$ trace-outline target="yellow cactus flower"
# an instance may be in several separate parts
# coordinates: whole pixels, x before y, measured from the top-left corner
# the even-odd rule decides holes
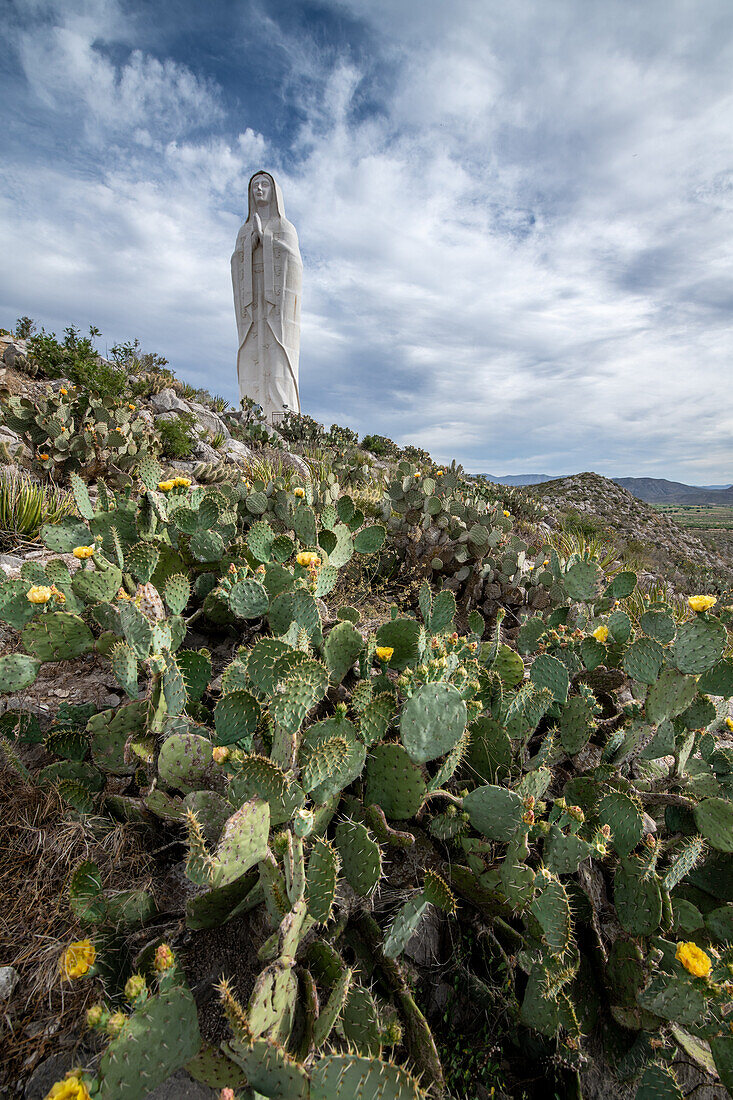
[[[65,396],[68,395],[68,391],[65,387],[61,387],[59,393],[60,391],[60,394]]]
[[[729,717],[728,716],[725,720],[726,725],[729,730],[733,731],[733,718]]]
[[[436,477],[440,477],[444,476],[444,471],[442,470],[438,470],[435,475]]]
[[[706,977],[710,972],[712,965],[710,957],[693,942],[678,942],[675,958],[681,962],[685,969],[695,977]]]
[[[688,604],[693,611],[698,612],[703,612],[713,607],[717,602],[717,598],[709,595],[696,595],[688,598]]]
[[[91,558],[94,552],[94,545],[88,546],[81,545],[74,548],[72,552],[75,557],[80,560],[85,560]]]
[[[544,559],[543,564],[545,566],[547,566],[549,563],[549,559]]]
[[[380,661],[387,662],[392,658],[394,651],[394,647],[382,646],[376,646],[376,656]]]
[[[46,604],[51,598],[53,593],[51,587],[42,585],[34,585],[29,590],[26,595],[28,601],[36,605]]]
[[[74,979],[84,976],[94,963],[96,956],[95,947],[89,939],[72,942],[61,957],[60,967],[62,974],[68,979]]]
[[[51,592],[54,598],[57,603],[66,603],[66,597],[64,593],[57,588],[55,584],[51,586]]]
[[[120,587],[115,597],[119,600],[130,600],[131,596],[123,589],[125,588]]]
[[[301,499],[305,497],[305,488],[298,486],[293,489],[293,492],[296,497]]]
[[[131,411],[135,411],[137,409],[136,408],[135,404],[131,403],[128,403],[128,407]]]
[[[158,489],[164,492],[169,492],[175,487],[175,483],[173,479],[169,480],[158,482]]]
[[[42,461],[48,461],[50,456],[48,455],[50,454],[43,452],[45,453],[38,453],[38,458]]]
[[[190,487],[192,483],[191,479],[184,477],[180,476],[173,479],[174,487],[186,488]]]
[[[416,471],[414,474],[414,478],[418,479],[421,476],[419,471]]]
[[[511,514],[510,511],[506,510],[503,510],[503,515],[508,518],[509,518]]]
[[[45,1097],[44,1100],[90,1100],[90,1094],[85,1083],[78,1076],[78,1071],[73,1071],[63,1081],[55,1083]]]
[[[599,642],[604,643],[607,641],[609,633],[608,626],[602,625],[597,628],[593,632],[592,636]]]
[[[213,761],[217,764],[223,764],[229,759],[230,753],[229,747],[223,746],[215,746],[212,751],[212,755]]]
[[[173,953],[170,947],[166,944],[160,944],[156,950],[153,966],[155,970],[159,973],[169,969],[174,966],[175,961]]]
[[[529,571],[533,571],[535,568],[535,564],[530,564],[528,567]]]
[[[321,564],[321,558],[315,552],[309,551],[302,551],[297,554],[296,560],[298,564],[304,567],[313,567],[318,568]]]

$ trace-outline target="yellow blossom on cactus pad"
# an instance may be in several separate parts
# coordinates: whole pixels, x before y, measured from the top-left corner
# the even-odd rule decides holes
[[[73,979],[81,977],[86,974],[95,961],[96,955],[95,947],[89,939],[72,942],[63,954],[60,964],[61,971],[66,978]]]
[[[543,564],[545,566],[547,566],[549,563],[549,559],[544,559]]]
[[[158,489],[164,492],[170,492],[175,486],[174,479],[158,482]]]
[[[688,598],[688,603],[691,609],[696,612],[701,612],[711,609],[717,602],[717,598],[710,595],[696,595]]]
[[[173,967],[175,961],[173,953],[170,947],[166,944],[160,944],[156,950],[153,966],[156,971],[162,972]]]
[[[681,962],[685,969],[695,977],[706,977],[710,972],[712,965],[711,960],[707,954],[693,942],[678,942],[675,958]]]
[[[72,552],[75,557],[80,560],[85,560],[90,558],[94,552],[94,545],[88,546],[81,545],[74,548]]]
[[[435,475],[436,477],[440,477],[444,475],[444,471],[442,470],[438,470]]]
[[[376,656],[381,661],[387,662],[392,658],[394,651],[394,647],[382,646],[376,646]]]
[[[728,716],[725,720],[726,725],[729,730],[733,731],[733,718],[729,717]]]
[[[215,746],[212,751],[212,757],[214,762],[218,764],[223,764],[228,760],[230,753],[229,747],[223,746]]]
[[[66,598],[65,594],[61,591],[54,585],[51,586],[51,591],[54,598],[57,603],[66,603]]]
[[[128,403],[128,407],[131,411],[135,411],[136,407],[135,404],[131,403]]]
[[[508,516],[509,518],[511,513],[507,510],[503,510],[503,515],[508,518]]]
[[[299,498],[304,498],[305,494],[305,488],[298,486],[293,489],[294,495]]]
[[[414,474],[414,476],[417,480],[420,476],[420,473],[421,472],[417,471]]]
[[[64,387],[61,387],[59,393],[65,396],[68,394],[68,390]]]
[[[75,1071],[60,1082],[55,1083],[47,1094],[44,1100],[90,1100],[90,1094],[84,1082],[77,1076],[77,1072]]]
[[[191,479],[181,476],[180,476],[173,479],[174,487],[186,488],[190,487],[192,483]]]
[[[296,560],[298,564],[304,567],[317,567],[321,565],[321,559],[318,554],[312,551],[302,551],[297,554]]]
[[[119,600],[130,600],[131,596],[123,589],[125,588],[120,587],[115,597]]]
[[[49,459],[49,454],[44,452],[45,453],[40,453],[38,454],[38,458],[42,461],[48,461]]]
[[[29,602],[40,605],[48,602],[52,596],[52,591],[49,586],[37,585],[33,585],[29,590],[26,595]]]
[[[607,641],[609,633],[608,627],[604,625],[601,625],[593,631],[593,636],[598,642],[604,643]]]

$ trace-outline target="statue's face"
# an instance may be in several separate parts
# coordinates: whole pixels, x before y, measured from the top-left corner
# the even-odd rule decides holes
[[[266,175],[257,175],[253,181],[252,186],[253,196],[258,205],[263,205],[269,203],[271,198],[272,190],[271,182]]]

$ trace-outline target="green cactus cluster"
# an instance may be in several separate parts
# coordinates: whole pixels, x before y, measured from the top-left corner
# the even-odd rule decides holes
[[[28,459],[36,470],[59,480],[67,478],[70,472],[83,469],[88,476],[128,475],[141,459],[156,449],[153,434],[148,423],[140,414],[136,404],[111,396],[95,396],[70,386],[68,390],[58,387],[35,399],[23,396],[11,396],[0,409],[0,420],[24,439]]]
[[[58,789],[75,814],[103,814],[174,832],[185,894],[180,917],[190,937],[221,925],[237,936],[246,917],[255,972],[249,988],[219,987],[230,1036],[219,1048],[202,1043],[194,1001],[178,965],[155,969],[157,907],[149,891],[111,892],[89,860],[76,869],[69,884],[70,909],[110,957],[128,961],[104,970],[109,996],[119,1001],[133,962],[145,979],[125,1010],[100,1009],[96,1025],[111,1037],[94,1077],[95,1095],[111,1100],[140,1094],[183,1066],[201,1082],[274,1098],[355,1096],[385,1100],[449,1095],[433,1035],[407,980],[404,962],[429,919],[444,924],[471,912],[500,958],[515,1034],[528,1033],[567,1075],[579,1073],[597,1020],[639,1097],[676,1095],[672,1061],[692,1043],[730,1088],[733,1069],[726,1015],[733,962],[733,754],[725,734],[733,681],[729,644],[730,610],[700,612],[680,623],[665,605],[649,601],[640,617],[623,608],[636,583],[632,573],[608,578],[592,556],[564,558],[548,546],[532,554],[488,489],[468,484],[457,467],[426,471],[404,460],[395,465],[379,510],[349,493],[335,476],[305,483],[168,479],[152,454],[128,468],[130,484],[112,490],[99,480],[96,498],[70,466],[77,513],[43,529],[51,553],[75,558],[26,563],[19,578],[0,580],[0,620],[17,633],[17,650],[0,658],[0,693],[17,697],[0,732],[6,742],[40,739],[51,758],[35,778]],[[33,737],[17,716],[44,663],[104,659],[126,702],[102,711],[67,708]],[[419,566],[414,609],[397,609],[376,627],[337,596],[345,574],[391,555]],[[517,594],[488,624],[472,606],[491,583]],[[228,657],[201,647],[201,634],[229,639]]]

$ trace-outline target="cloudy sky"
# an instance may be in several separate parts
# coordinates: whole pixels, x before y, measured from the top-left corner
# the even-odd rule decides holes
[[[59,334],[69,322],[102,329],[101,347],[132,337],[168,357],[179,376],[235,400],[236,334],[228,266],[253,170],[267,167],[282,184],[287,214],[298,230],[305,266],[301,350],[301,397],[304,409],[328,425],[334,421],[426,446],[440,462],[455,457],[471,471],[565,473],[589,468],[613,476],[664,476],[696,483],[733,482],[733,6],[729,0],[451,0],[13,0],[4,0],[0,82],[4,123],[0,151],[0,326],[25,313]]]

